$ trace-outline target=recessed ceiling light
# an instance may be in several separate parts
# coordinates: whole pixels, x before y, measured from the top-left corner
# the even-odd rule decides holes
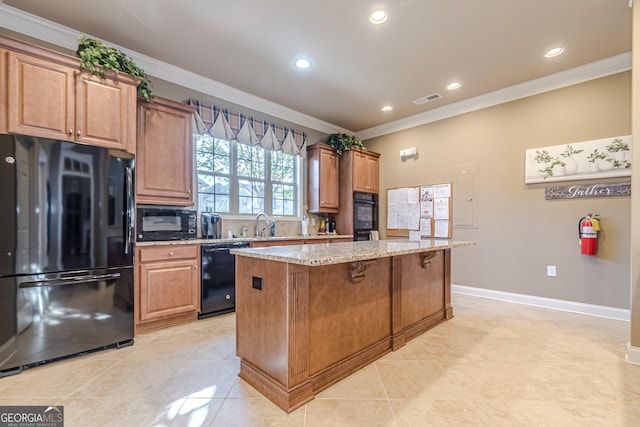
[[[460,88],[461,87],[461,83],[457,82],[453,82],[447,85],[447,87],[448,90],[456,90]]]
[[[311,64],[311,62],[309,59],[305,58],[299,58],[294,61],[294,65],[299,69],[304,70],[310,68]]]
[[[393,107],[390,105],[387,105],[383,106],[381,110],[384,112],[388,112],[393,110]]]
[[[376,10],[370,14],[369,20],[374,24],[380,24],[386,21],[387,17],[387,15],[386,11],[382,10]]]
[[[556,57],[560,55],[564,52],[564,49],[560,47],[556,47],[556,48],[551,49],[545,53],[545,57],[547,58],[551,58]]]

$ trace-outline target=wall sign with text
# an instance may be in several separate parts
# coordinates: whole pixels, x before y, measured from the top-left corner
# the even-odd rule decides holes
[[[622,183],[602,184],[580,185],[549,187],[545,188],[545,200],[566,199],[589,198],[603,197],[631,196],[631,182],[624,182]]]

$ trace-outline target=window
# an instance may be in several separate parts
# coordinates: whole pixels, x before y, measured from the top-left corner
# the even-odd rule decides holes
[[[299,208],[300,158],[280,151],[269,151],[260,146],[252,146],[216,138],[206,134],[196,135],[197,150],[198,206],[201,211],[211,211],[221,213],[255,215],[264,211],[267,215],[286,216],[298,216]]]

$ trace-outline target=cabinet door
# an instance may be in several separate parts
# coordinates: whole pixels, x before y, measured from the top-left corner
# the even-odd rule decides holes
[[[367,156],[365,161],[366,165],[366,187],[369,189],[366,191],[373,193],[379,193],[379,158],[372,156]]]
[[[76,120],[75,137],[76,141],[104,147],[120,149],[135,152],[135,118],[136,90],[134,86],[109,79],[102,79],[87,73],[81,73],[76,80],[76,110],[75,114]]]
[[[197,260],[182,260],[144,263],[140,264],[140,321],[147,321],[160,319],[168,316],[190,312],[197,311],[199,303],[197,261]]]
[[[320,154],[320,176],[319,197],[320,207],[328,209],[338,209],[339,205],[339,191],[338,162],[338,158],[336,153],[322,150]]]
[[[362,192],[377,193],[379,188],[378,179],[378,158],[369,154],[360,152],[354,152],[353,156],[353,190]]]
[[[366,169],[367,169],[367,158],[362,152],[353,151],[353,191],[367,192],[370,191],[367,187],[368,187],[368,181]]]
[[[137,202],[142,203],[190,206],[194,204],[193,188],[193,138],[191,127],[193,109],[188,106],[170,101],[155,98],[153,104],[141,103],[138,109],[137,168],[136,176],[137,180],[136,190],[137,196]]]
[[[63,65],[14,52],[8,52],[7,63],[8,84],[7,89],[7,127],[9,132],[65,140],[72,140],[74,131],[74,74],[76,70]]]
[[[337,154],[330,147],[323,144],[317,144],[308,148],[308,188],[307,195],[308,211],[312,213],[337,213],[339,206],[339,159]]]

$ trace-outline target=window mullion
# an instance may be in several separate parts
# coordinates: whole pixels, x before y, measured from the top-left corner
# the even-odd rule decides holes
[[[231,181],[230,190],[230,208],[231,212],[235,213],[239,213],[239,180],[237,167],[238,163],[237,158],[238,152],[237,147],[237,143],[230,143],[230,164],[231,172],[230,183]]]
[[[272,151],[265,150],[265,177],[264,182],[265,194],[265,198],[264,202],[265,206],[265,212],[269,215],[273,215],[272,208],[273,203],[272,188],[271,163],[271,157]]]

